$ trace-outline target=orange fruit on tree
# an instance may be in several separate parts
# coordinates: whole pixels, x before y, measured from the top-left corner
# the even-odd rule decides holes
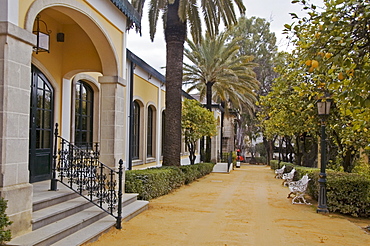
[[[311,65],[313,68],[317,68],[319,64],[318,61],[314,60],[312,60]]]
[[[326,53],[325,56],[328,60],[330,58],[334,55],[331,53]]]
[[[311,66],[311,62],[313,61],[310,60],[308,60],[304,63],[308,66]]]
[[[355,70],[351,69],[346,71],[347,75],[352,76],[354,75],[354,71]]]
[[[338,75],[338,79],[341,80],[345,79],[344,78],[344,76],[342,72],[341,71]]]

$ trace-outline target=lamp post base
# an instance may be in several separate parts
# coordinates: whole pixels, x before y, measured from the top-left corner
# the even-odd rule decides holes
[[[316,212],[319,213],[329,213],[328,209],[326,208],[317,208]]]
[[[318,205],[317,209],[317,213],[328,213],[327,201],[326,188],[326,174],[324,169],[323,172],[320,173],[318,182],[319,182],[320,185],[319,190]]]

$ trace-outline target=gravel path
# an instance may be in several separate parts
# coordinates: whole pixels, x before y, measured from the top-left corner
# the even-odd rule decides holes
[[[189,185],[180,188],[170,194],[150,201],[149,209],[128,222],[124,223],[121,231],[114,229],[101,236],[98,241],[86,245],[94,246],[105,245],[113,246],[120,245],[138,246],[142,245],[201,246],[205,245],[216,246],[232,246],[236,245],[247,246],[280,246],[292,245],[296,246],[325,245],[341,246],[346,245],[370,245],[370,235],[360,228],[370,224],[370,220],[349,220],[341,216],[332,214],[325,215],[316,213],[316,205],[291,205],[291,199],[285,198],[289,192],[287,187],[282,187],[282,180],[274,178],[274,172],[267,166],[242,165],[241,168],[237,168],[229,174],[223,173],[213,173]]]

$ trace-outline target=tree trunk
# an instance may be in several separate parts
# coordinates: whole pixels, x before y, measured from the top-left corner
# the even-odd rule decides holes
[[[207,82],[206,85],[207,90],[206,91],[206,108],[210,111],[212,111],[212,89],[213,83],[211,82]],[[206,145],[205,158],[204,162],[208,162],[207,163],[211,162],[211,139],[208,135],[206,138]]]
[[[270,162],[273,158],[274,149],[273,146],[274,141],[270,140],[269,140],[265,137],[263,137],[263,142],[266,150],[267,164],[270,165]]]
[[[300,145],[301,144],[300,141],[299,135],[296,135],[296,139],[295,137],[296,143],[296,165],[297,165],[301,166],[302,164],[302,155]],[[302,140],[305,141],[305,139]]]
[[[196,144],[194,143],[189,143],[187,144],[189,152],[189,156],[190,164],[193,165],[195,164],[195,158],[196,160],[195,152],[195,148]]]
[[[206,108],[210,111],[211,111],[212,105],[212,89],[213,83],[211,82],[207,82],[206,85]]]
[[[207,136],[206,139],[206,149],[204,162],[209,163],[211,162],[211,137]]]
[[[350,147],[347,151],[344,152],[343,157],[343,167],[345,172],[352,172],[353,167],[353,163],[354,157],[356,155],[352,154],[354,148]]]
[[[220,153],[219,160],[222,161],[223,155],[223,137],[224,121],[224,112],[221,112],[221,124],[220,139]],[[223,108],[224,106],[224,104],[220,104],[222,105]]]
[[[283,161],[282,158],[282,140],[280,136],[279,143],[279,156],[278,161],[279,159],[279,166],[280,164],[280,162]],[[280,166],[278,167],[280,168]]]
[[[164,135],[163,166],[180,166],[181,164],[180,156],[181,150],[181,115],[182,103],[181,105],[182,97],[182,74],[184,44],[186,36],[186,23],[182,22],[181,21],[178,16],[179,0],[175,0],[174,4],[168,4],[168,8],[165,32],[166,48],[166,93],[165,97],[166,113],[165,121],[166,129]]]

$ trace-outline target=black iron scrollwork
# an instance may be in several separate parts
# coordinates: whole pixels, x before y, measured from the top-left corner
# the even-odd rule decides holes
[[[55,152],[54,157],[53,177],[58,177],[57,180],[99,207],[117,219],[117,228],[121,230],[121,217],[122,187],[121,183],[122,181],[123,163],[120,159],[118,172],[100,162],[99,159],[100,152],[98,143],[94,144],[94,148],[88,147],[81,148],[76,146],[59,136],[58,135],[58,125],[56,124],[55,144],[59,146],[59,150],[54,149]]]

